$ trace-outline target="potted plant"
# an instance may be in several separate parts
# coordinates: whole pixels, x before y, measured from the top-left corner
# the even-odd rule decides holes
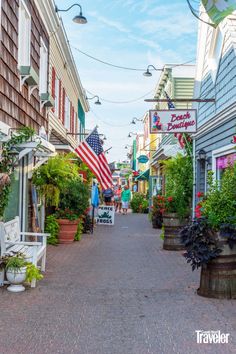
[[[163,219],[160,204],[160,196],[158,195],[153,197],[153,204],[151,208],[151,212],[150,214],[152,223],[152,227],[155,228],[161,229],[162,227]]]
[[[11,285],[7,287],[7,290],[11,292],[21,292],[25,290],[25,288],[22,284],[25,282],[31,282],[33,279],[38,280],[42,279],[43,277],[40,272],[38,268],[30,262],[27,262],[23,254],[17,254],[14,256],[10,256],[5,258],[6,276],[7,280],[9,281]]]
[[[60,194],[68,180],[78,177],[78,169],[76,165],[71,160],[67,155],[59,155],[49,159],[46,163],[40,166],[33,174],[32,181],[41,195],[45,198],[46,206],[49,208],[51,208],[50,213],[55,211],[55,207],[58,207],[60,199]]]
[[[183,248],[179,233],[182,227],[188,223],[191,207],[192,189],[193,183],[192,160],[189,155],[184,156],[178,153],[177,156],[163,162],[166,183],[165,184],[165,194],[162,200],[162,207],[161,207],[163,218],[164,229],[165,231],[163,247],[166,250],[182,250]]]
[[[56,211],[55,215],[60,228],[58,236],[59,243],[71,243],[74,241],[75,237],[78,227],[78,225],[84,214],[89,205],[89,198],[90,194],[88,186],[84,184],[79,177],[73,179],[68,181],[65,184],[64,188],[61,192],[59,205]]]
[[[192,245],[191,233],[195,226],[200,221],[195,221],[187,227],[182,232],[183,241],[188,250],[192,250],[195,252],[188,252],[187,255],[188,262],[196,265],[193,269],[197,268],[197,264],[201,267],[201,271],[200,286],[197,293],[202,296],[217,298],[236,298],[236,249],[235,245],[236,237],[236,191],[234,187],[236,184],[236,164],[233,166],[228,166],[225,170],[222,178],[220,182],[213,179],[213,173],[209,171],[207,183],[209,187],[206,194],[200,193],[197,194],[199,201],[195,210],[196,214],[196,218],[200,220],[204,218],[208,224],[208,229],[201,229],[201,233],[195,239]],[[200,250],[196,258],[196,251]],[[206,248],[206,242],[208,242],[208,246]]]

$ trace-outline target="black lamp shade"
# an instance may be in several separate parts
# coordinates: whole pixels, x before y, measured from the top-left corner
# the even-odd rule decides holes
[[[73,22],[77,23],[78,24],[86,24],[87,22],[86,16],[85,18],[82,14],[81,12],[80,15],[78,15],[73,18]]]
[[[198,159],[203,161],[206,160],[206,153],[204,149],[200,149],[198,152]]]

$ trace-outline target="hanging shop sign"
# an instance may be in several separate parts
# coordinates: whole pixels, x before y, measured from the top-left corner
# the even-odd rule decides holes
[[[186,110],[173,109],[169,110],[149,110],[150,132],[151,134],[162,133],[192,133],[196,132],[197,128],[197,114],[196,110],[192,109]]]
[[[114,225],[114,214],[115,216],[114,208],[113,206],[109,206],[101,205],[100,207],[99,205],[97,216],[97,224],[108,225]]]
[[[202,3],[205,8],[208,15],[211,19],[215,25],[218,25],[224,18],[228,16],[235,10],[236,10],[236,4],[235,0],[213,0],[215,1],[209,0],[202,0]]]
[[[149,160],[149,158],[145,155],[140,155],[137,159],[139,163],[147,163]]]

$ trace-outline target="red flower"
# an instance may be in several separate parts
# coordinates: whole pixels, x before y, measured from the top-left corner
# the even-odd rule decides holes
[[[166,199],[170,202],[174,201],[173,200],[173,197],[169,197]]]
[[[162,213],[162,215],[165,211],[165,209],[160,209],[160,213]]]
[[[236,143],[236,135],[234,136],[233,137],[233,143]]]
[[[200,198],[204,196],[204,193],[202,192],[197,192],[197,197]]]

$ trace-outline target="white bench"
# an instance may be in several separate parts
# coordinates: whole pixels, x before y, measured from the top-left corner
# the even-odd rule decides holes
[[[25,256],[27,262],[32,262],[38,268],[38,262],[41,262],[41,271],[45,271],[46,261],[46,256],[47,236],[50,236],[50,234],[42,233],[20,232],[20,226],[19,217],[15,217],[14,219],[5,223],[1,222],[0,225],[1,254],[2,255],[14,255],[20,252]],[[31,281],[31,287],[36,287],[36,280]],[[26,238],[33,238],[35,241],[26,241]]]

